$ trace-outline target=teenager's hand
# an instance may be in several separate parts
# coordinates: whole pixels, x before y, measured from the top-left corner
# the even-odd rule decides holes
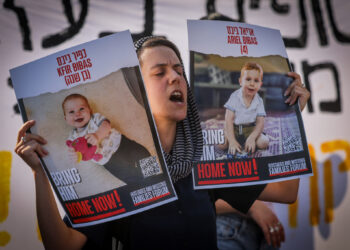
[[[238,151],[240,154],[241,152],[241,146],[235,139],[234,141],[230,142],[229,143],[228,153],[234,155],[236,155],[234,154]]]
[[[254,153],[256,148],[256,139],[251,136],[248,136],[248,137],[245,143],[245,151],[249,153],[249,152]]]
[[[299,99],[299,104],[301,112],[305,107],[309,98],[310,98],[310,93],[305,87],[302,83],[300,75],[294,72],[288,72],[287,75],[294,78],[294,80],[292,83],[287,89],[284,94],[286,96],[290,96],[286,99],[285,103],[292,105]]]
[[[99,139],[96,133],[92,133],[88,134],[84,137],[86,138],[88,143],[92,145],[98,145],[99,141]]]
[[[14,150],[16,154],[18,154],[32,169],[35,172],[42,170],[39,158],[38,156],[43,157],[49,154],[42,145],[46,144],[48,142],[44,138],[36,134],[26,133],[30,128],[34,126],[35,123],[34,119],[23,124],[18,133],[17,138],[17,142]]]
[[[273,211],[263,202],[257,200],[253,204],[248,213],[251,218],[257,223],[262,230],[265,238],[268,244],[271,245],[271,244],[275,247],[280,247],[281,243],[285,241],[285,235],[283,225],[279,221],[277,217]]]

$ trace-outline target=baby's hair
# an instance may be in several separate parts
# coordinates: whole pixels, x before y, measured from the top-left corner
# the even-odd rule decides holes
[[[248,62],[244,64],[241,69],[241,78],[243,75],[245,70],[256,70],[260,73],[260,77],[262,81],[263,75],[263,70],[261,66],[257,63],[253,62]]]
[[[80,94],[74,93],[72,94],[71,94],[65,97],[65,98],[62,103],[62,107],[64,115],[65,115],[65,111],[64,106],[67,101],[74,99],[79,99],[79,98],[84,100],[85,101],[87,105],[90,110],[90,113],[92,113],[92,111],[87,98],[84,96]]]

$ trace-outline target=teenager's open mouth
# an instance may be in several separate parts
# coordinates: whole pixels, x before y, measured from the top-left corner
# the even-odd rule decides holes
[[[182,93],[183,92],[176,90],[172,92],[169,99],[171,100],[169,101],[176,102],[182,102],[180,103],[184,102],[184,98]]]

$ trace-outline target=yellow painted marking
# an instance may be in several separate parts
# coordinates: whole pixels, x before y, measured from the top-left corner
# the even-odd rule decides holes
[[[309,145],[309,149],[312,167],[313,169],[313,176],[310,177],[310,212],[309,216],[310,224],[313,225],[318,225],[320,220],[320,209],[319,205],[318,188],[318,174],[317,167],[316,154],[314,148],[310,143]]]
[[[37,234],[38,240],[42,242],[42,239],[40,229],[37,221],[37,227],[36,225],[37,230]]]
[[[10,186],[11,168],[12,156],[11,152],[7,151],[0,151],[0,223],[5,221],[8,216],[8,210],[10,199]],[[11,236],[8,232],[4,231],[0,231],[0,246],[6,246],[9,242],[11,238]]]
[[[321,149],[323,153],[330,153],[336,151],[342,150],[345,151],[345,159],[339,166],[339,171],[343,172],[348,171],[350,170],[350,145],[347,141],[343,140],[334,140],[332,141],[326,142],[322,144],[321,145]]]
[[[9,243],[11,239],[11,235],[9,233],[5,231],[1,231],[0,234],[0,246],[3,247],[7,245]]]
[[[327,160],[324,164],[324,189],[325,209],[325,221],[326,223],[330,223],[333,221],[334,217],[334,200],[333,187],[332,168],[332,164],[331,160]]]
[[[288,212],[289,218],[289,226],[292,228],[296,228],[298,224],[297,221],[298,204],[298,200],[295,201],[297,202],[293,202],[295,203],[289,205],[288,207],[289,213]]]

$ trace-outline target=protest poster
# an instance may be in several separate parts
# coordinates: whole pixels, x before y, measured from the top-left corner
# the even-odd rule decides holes
[[[49,154],[41,159],[41,163],[60,202],[73,226],[78,227],[96,224],[128,216],[172,201],[177,199],[163,156],[139,68],[139,64],[129,30],[117,33],[64,50],[10,70],[11,77],[23,120],[35,120],[36,124],[30,131],[47,139],[45,147]]]
[[[298,103],[291,106],[285,103],[287,97],[283,95],[293,79],[286,74],[291,70],[281,34],[278,30],[242,23],[222,21],[202,20],[188,20],[188,33],[190,56],[191,84],[199,110],[204,143],[201,161],[195,163],[193,170],[194,185],[196,189],[207,188],[215,188],[261,184],[271,182],[279,181],[311,175],[312,171],[304,128]]]

